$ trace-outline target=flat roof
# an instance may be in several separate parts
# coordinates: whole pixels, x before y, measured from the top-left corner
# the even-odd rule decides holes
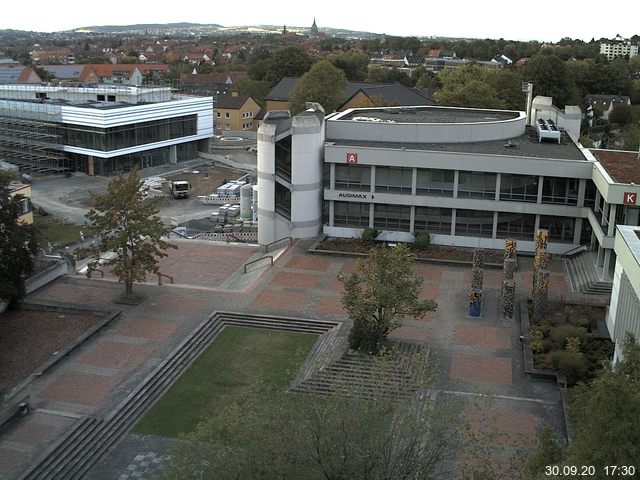
[[[332,121],[364,119],[369,118],[391,123],[471,123],[494,122],[516,119],[520,117],[520,111],[479,109],[448,107],[435,107],[425,106],[423,107],[387,107],[376,109],[358,109],[348,110],[346,114],[333,117]]]
[[[441,151],[500,155],[519,156],[533,158],[546,158],[583,161],[588,161],[577,146],[567,136],[563,135],[560,145],[555,141],[547,141],[539,142],[534,127],[526,126],[525,135],[507,140],[494,140],[481,142],[459,143],[406,143],[384,142],[340,140],[332,140],[328,137],[326,142],[336,145],[369,147],[377,148],[400,149],[434,151]]]
[[[630,183],[640,184],[640,161],[638,152],[632,151],[607,150],[597,149],[590,149],[590,151],[604,168],[614,182],[632,184]]]

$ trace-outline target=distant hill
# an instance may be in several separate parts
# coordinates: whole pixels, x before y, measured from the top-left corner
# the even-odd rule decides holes
[[[179,23],[155,24],[112,25],[100,26],[90,26],[77,28],[73,30],[76,31],[106,33],[121,33],[134,31],[157,30],[167,31],[172,30],[197,29],[220,29],[222,26],[218,24],[202,24],[183,22]]]

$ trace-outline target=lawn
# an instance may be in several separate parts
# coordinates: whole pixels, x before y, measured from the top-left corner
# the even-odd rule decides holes
[[[42,215],[34,214],[34,224],[37,229],[36,237],[41,248],[48,252],[48,243],[49,241],[54,249],[63,247],[69,244],[80,240],[80,232],[84,227],[77,225],[64,223],[54,216],[48,215],[44,216]]]
[[[318,336],[309,334],[227,326],[214,341],[183,374],[170,389],[136,425],[133,430],[137,432],[175,438],[180,434],[193,431],[198,423],[212,412],[223,408],[231,402],[240,401],[251,391],[259,388],[265,395],[286,389],[313,345]]]

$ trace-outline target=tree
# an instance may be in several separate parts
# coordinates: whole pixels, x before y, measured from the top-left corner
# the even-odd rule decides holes
[[[342,303],[354,324],[349,336],[349,344],[352,349],[373,353],[377,353],[391,330],[400,326],[403,317],[421,318],[429,311],[436,311],[437,305],[434,300],[420,300],[419,296],[421,289],[422,279],[415,276],[413,272],[415,257],[406,246],[402,244],[394,248],[382,246],[371,248],[368,258],[359,263],[355,272],[348,276],[338,276],[344,285]]]
[[[631,106],[623,103],[620,103],[613,106],[611,113],[609,115],[609,121],[616,124],[625,125],[633,121],[633,117],[632,110]]]
[[[332,54],[327,59],[336,67],[342,70],[345,74],[347,79],[351,81],[364,81],[368,73],[369,56],[365,54],[356,52],[349,52],[347,53]]]
[[[252,78],[269,82],[271,86],[275,85],[284,77],[298,77],[302,75],[310,69],[314,62],[312,58],[304,52],[301,48],[294,46],[288,46],[276,52],[272,58],[266,61],[265,69],[261,78],[252,77]]]
[[[305,102],[316,102],[322,105],[326,112],[333,112],[341,105],[344,100],[344,93],[347,83],[345,75],[343,71],[332,65],[328,60],[324,60],[317,63],[305,74],[300,79],[291,95],[290,107],[293,114],[297,114],[305,109]]]
[[[256,80],[246,77],[240,77],[234,84],[233,88],[243,95],[250,95],[256,102],[262,106],[264,105],[264,98],[270,92],[271,87],[269,83],[265,81]]]
[[[565,448],[558,454],[557,442],[549,438],[542,438],[530,465],[538,465],[594,465],[598,472],[602,472],[605,465],[631,465],[634,459],[640,458],[640,424],[637,420],[640,415],[640,347],[633,336],[628,333],[623,343],[623,360],[613,367],[601,369],[594,380],[589,384],[579,384],[572,394],[571,411],[575,427],[575,438],[572,444]],[[536,478],[548,478],[542,470],[538,470]]]
[[[33,272],[34,266],[34,256],[37,250],[37,242],[35,236],[35,228],[31,225],[20,222],[19,217],[23,210],[23,204],[25,197],[19,194],[11,195],[8,187],[14,177],[8,172],[0,169],[0,302],[4,301],[10,304],[17,302],[25,295],[25,276]]]
[[[541,54],[530,58],[523,68],[523,80],[534,84],[534,94],[544,96],[553,97],[553,103],[561,108],[565,106],[570,99],[572,94],[570,81],[565,64],[559,57],[552,55]]]
[[[95,207],[86,215],[89,221],[89,231],[99,238],[99,245],[88,249],[97,258],[89,264],[89,273],[99,266],[99,252],[116,252],[116,257],[106,262],[118,279],[125,284],[125,295],[129,297],[133,295],[133,283],[144,281],[148,272],[158,273],[158,263],[160,258],[167,256],[165,251],[169,248],[177,248],[161,239],[169,230],[156,215],[158,212],[156,200],[146,201],[143,185],[135,168],[128,176],[120,174],[110,182],[107,191],[104,195],[95,197]]]
[[[433,384],[434,369],[426,354],[417,354],[399,366],[391,353],[377,356],[371,365],[372,377],[377,379],[376,387],[367,390],[371,394],[363,395],[357,380],[345,375],[339,379],[341,393],[327,396],[298,395],[287,392],[253,393],[242,401],[217,411],[179,442],[163,475],[165,479],[215,478],[220,479],[292,479],[361,480],[373,479],[388,480],[418,478],[425,480],[451,477],[456,453],[463,447],[473,448],[466,433],[467,427],[460,414],[464,402],[455,400],[439,401],[431,395],[420,395],[420,401],[406,390],[419,385],[423,388]],[[403,385],[393,381],[399,367],[414,372],[415,383]]]

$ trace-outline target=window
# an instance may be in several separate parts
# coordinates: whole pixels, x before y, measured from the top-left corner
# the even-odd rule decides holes
[[[410,206],[392,205],[382,205],[376,204],[374,207],[374,227],[379,229],[410,232]]]
[[[357,165],[353,166],[335,164],[335,188],[340,189],[364,191],[370,191],[371,166],[361,166]]]
[[[116,100],[116,96],[114,95],[107,95],[107,101],[110,102],[115,102]]]
[[[548,216],[540,215],[540,228],[549,230],[549,237],[550,241],[554,241],[560,243],[573,243],[575,223],[575,219],[572,217]]]
[[[530,202],[534,203],[537,202],[538,186],[539,176],[516,175],[504,174],[501,176],[500,193],[500,200],[513,201]]]
[[[369,218],[370,204],[366,203],[346,202],[340,202],[336,201],[334,204],[334,226],[340,227],[367,228],[369,225]]]
[[[231,126],[228,122],[226,125],[225,123],[225,130],[231,130]]]
[[[456,209],[456,218],[455,235],[460,236],[469,236],[492,237],[493,223],[493,212],[474,210]]]
[[[379,165],[376,169],[376,186],[375,191],[379,192],[398,193],[411,194],[413,169],[412,168],[394,167],[381,167]]]
[[[488,173],[459,171],[458,190],[458,197],[480,198],[491,199],[495,199],[496,179],[496,173]]]
[[[230,118],[230,114],[229,112],[225,112],[225,118],[228,119]]]
[[[414,232],[421,232],[436,233],[450,235],[451,231],[451,227],[452,209],[448,208],[424,207],[415,207],[415,213]]]
[[[20,200],[21,212],[22,215],[29,213],[31,210],[31,204],[29,198],[24,198]]]
[[[275,174],[290,182],[291,180],[291,141],[292,137],[290,135],[276,142],[275,149]]]
[[[573,205],[577,205],[578,195],[578,184],[579,180],[575,178],[544,177],[543,184],[542,203],[547,203]]]
[[[275,211],[279,214],[290,220],[291,214],[291,193],[289,189],[279,183],[276,182],[275,187]]]
[[[105,95],[103,94],[98,94],[97,97],[97,101],[105,101],[106,99]]]
[[[216,116],[217,118],[221,118],[221,112],[216,112]]]
[[[253,118],[254,114],[251,110],[249,113],[248,111],[248,116],[249,118]]]
[[[419,195],[431,195],[453,197],[454,181],[455,172],[451,170],[425,169],[417,169],[416,193]]]
[[[506,212],[499,212],[498,215],[497,234],[497,238],[508,238],[528,240],[533,240],[535,227],[535,215],[531,214],[527,214]]]

